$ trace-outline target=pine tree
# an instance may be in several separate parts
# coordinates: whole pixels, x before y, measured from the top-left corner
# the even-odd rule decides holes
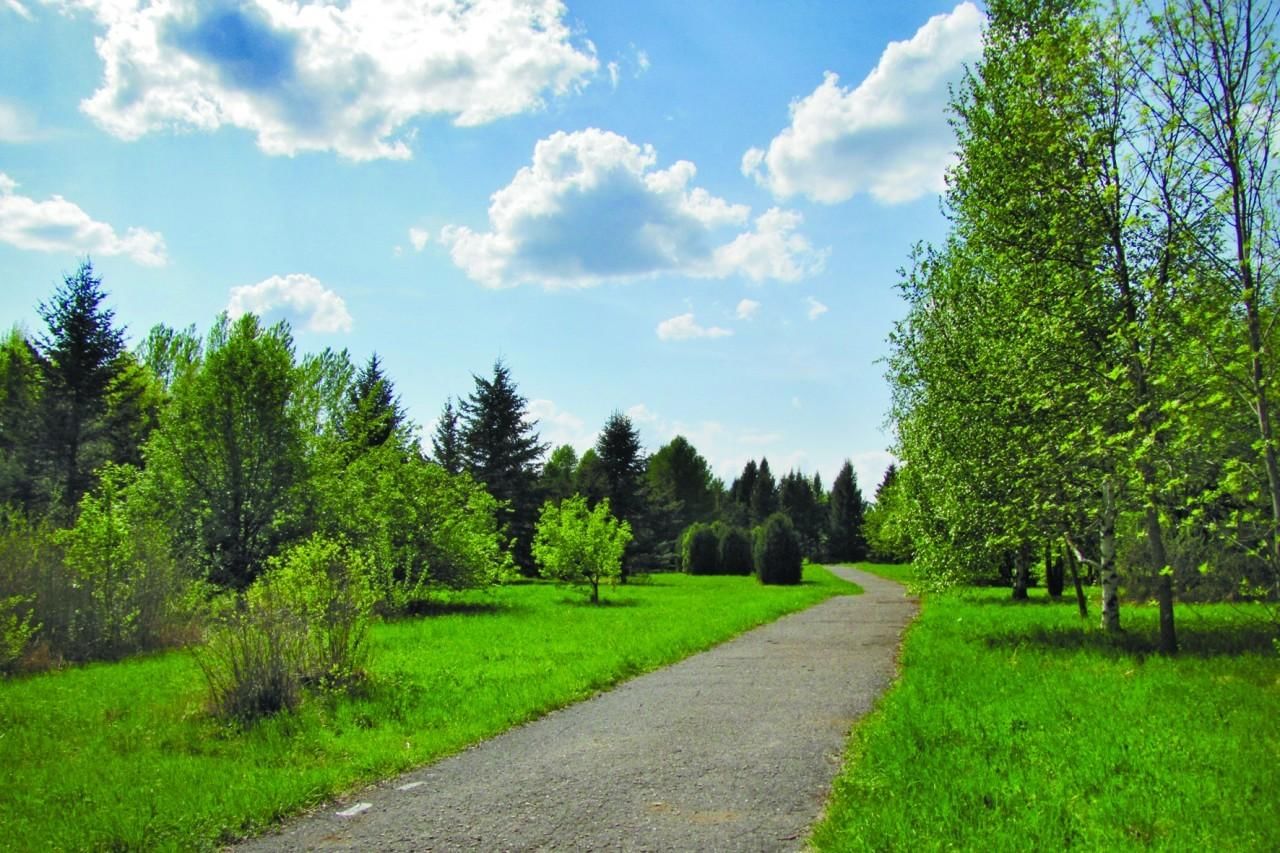
[[[453,404],[453,399],[448,399],[445,404],[432,437],[432,452],[433,460],[451,474],[459,474],[464,466],[462,440],[459,427],[460,414]]]
[[[124,330],[113,327],[114,312],[102,305],[106,295],[90,261],[84,261],[74,275],[67,276],[50,301],[37,308],[49,331],[37,340],[44,376],[44,394],[41,407],[46,451],[53,470],[54,488],[64,507],[72,507],[92,485],[92,472],[104,462],[111,460],[107,418],[110,393],[124,366]]]
[[[615,516],[631,526],[633,537],[629,545],[621,577],[623,584],[637,566],[653,549],[656,530],[647,515],[648,504],[645,477],[645,460],[637,431],[628,416],[615,411],[610,416],[597,439],[595,447],[607,484],[607,495]]]
[[[866,545],[863,532],[864,504],[851,463],[846,459],[832,487],[829,505],[829,524],[828,555],[831,560],[838,562],[855,562],[866,558]]]
[[[461,405],[462,460],[465,469],[496,498],[507,503],[504,520],[515,543],[513,557],[524,572],[532,572],[534,568],[530,548],[539,504],[537,490],[538,462],[548,447],[539,443],[534,422],[527,419],[527,401],[518,393],[507,366],[499,359],[495,364],[492,380],[474,376],[476,389]]]
[[[761,524],[778,510],[778,491],[776,482],[771,472],[766,458],[762,458],[757,470],[757,474],[749,494],[750,517],[753,524]]]
[[[360,371],[347,392],[343,430],[346,441],[357,454],[384,445],[400,432],[405,424],[405,415],[399,399],[395,394],[390,379],[384,375],[378,355],[374,352],[367,363]]]
[[[679,522],[676,526],[682,530],[692,522],[709,520],[715,512],[716,500],[712,485],[714,480],[708,464],[687,439],[678,435],[649,458],[645,475],[651,491],[657,497],[678,503]]]

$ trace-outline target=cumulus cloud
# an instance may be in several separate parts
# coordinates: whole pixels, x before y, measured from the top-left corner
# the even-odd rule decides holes
[[[829,72],[813,93],[790,104],[791,124],[773,139],[766,150],[752,148],[742,158],[742,171],[782,199],[800,195],[821,203],[843,202],[858,193],[866,193],[887,204],[900,203],[943,190],[945,171],[953,159],[954,138],[947,121],[948,84],[959,80],[965,63],[980,59],[982,30],[986,18],[973,2],[963,2],[950,13],[934,16],[909,40],[889,43],[874,70],[854,89],[842,87],[837,74]]]
[[[595,434],[587,428],[583,419],[572,413],[561,408],[553,401],[546,399],[534,399],[529,402],[528,409],[529,419],[537,422],[537,428],[540,439],[554,448],[564,444],[569,444],[580,451],[594,444]]]
[[[815,320],[829,310],[828,306],[820,302],[811,296],[806,298],[807,308],[807,315],[810,320]]]
[[[145,266],[162,266],[167,262],[164,238],[160,233],[131,226],[122,237],[110,224],[93,220],[82,208],[57,194],[42,202],[16,193],[18,183],[4,173],[0,173],[0,241],[24,250],[113,256],[124,255]]]
[[[820,267],[824,257],[797,231],[800,215],[774,208],[755,220],[754,227],[723,244],[728,235],[748,224],[750,207],[728,202],[691,183],[696,174],[695,164],[683,160],[659,170],[654,147],[636,145],[623,136],[593,128],[572,133],[558,132],[536,144],[531,165],[520,169],[510,184],[493,194],[488,213],[490,231],[478,232],[461,225],[446,226],[439,235],[455,262],[471,279],[493,289],[534,282],[548,287],[583,286],[669,274],[713,278],[743,275],[753,280],[798,278]]]
[[[163,129],[213,130],[227,124],[256,134],[258,147],[269,154],[288,155],[310,150],[330,150],[353,160],[411,157],[412,132],[405,127],[419,116],[443,116],[464,127],[539,109],[547,95],[562,95],[581,87],[599,66],[592,45],[575,46],[561,0],[437,0],[354,0],[344,3],[267,0],[166,0],[45,0],[91,11],[104,31],[95,42],[105,70],[100,88],[81,107],[110,133],[127,140]]]
[[[743,298],[738,304],[735,311],[737,319],[744,320],[749,320],[753,318],[761,306],[760,302],[746,298]]]
[[[350,332],[353,322],[343,299],[312,276],[304,274],[290,274],[285,276],[274,276],[256,284],[233,287],[227,308],[228,314],[234,318],[250,312],[261,315],[280,309],[291,322],[299,324],[306,330],[317,332]]]
[[[665,341],[672,341],[702,338],[717,338],[733,335],[732,331],[724,328],[714,326],[704,327],[697,324],[693,313],[690,312],[670,318],[659,323],[656,330],[658,338]]]
[[[423,229],[415,227],[411,227],[408,232],[410,242],[416,252],[421,252],[425,247],[429,240],[429,232]]]

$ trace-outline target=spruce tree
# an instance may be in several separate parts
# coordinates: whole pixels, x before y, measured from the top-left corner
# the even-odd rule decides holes
[[[367,363],[359,372],[348,390],[345,403],[346,413],[343,426],[345,439],[357,454],[384,445],[400,432],[405,424],[405,415],[399,399],[395,394],[390,379],[384,375],[378,355],[374,352]]]
[[[846,459],[834,483],[829,501],[828,555],[831,560],[838,562],[856,562],[866,558],[866,546],[863,529],[864,504],[851,463]]]
[[[453,404],[453,399],[447,399],[432,437],[432,457],[435,462],[451,474],[461,473],[464,464],[463,455],[463,442],[459,426],[460,414]]]
[[[515,543],[513,556],[523,572],[531,573],[534,569],[531,553],[532,535],[539,507],[537,486],[538,462],[548,447],[539,442],[534,422],[527,419],[527,400],[520,396],[505,364],[498,359],[491,379],[474,376],[475,390],[461,405],[463,467],[496,498],[507,503],[504,520]]]
[[[678,435],[649,458],[646,476],[652,495],[676,503],[680,530],[694,522],[709,520],[715,512],[716,498],[713,488],[714,479],[708,464],[687,439]]]
[[[761,524],[778,510],[778,492],[776,482],[770,470],[767,458],[762,458],[757,470],[757,474],[749,494],[750,517],[753,524]]]
[[[113,326],[114,312],[103,305],[106,295],[90,261],[85,260],[74,275],[68,275],[48,303],[42,303],[37,310],[49,329],[37,342],[44,376],[41,418],[46,455],[52,468],[53,489],[65,507],[73,507],[92,484],[92,472],[105,461],[113,461],[108,433],[109,396],[124,367],[124,331]]]
[[[657,533],[652,519],[647,518],[648,504],[645,477],[645,460],[637,431],[628,416],[616,411],[610,416],[597,439],[595,447],[606,480],[607,495],[616,517],[630,524],[633,534],[623,565],[621,580],[625,583],[629,575],[654,548]]]

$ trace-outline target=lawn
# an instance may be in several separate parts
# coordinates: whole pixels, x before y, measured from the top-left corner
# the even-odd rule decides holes
[[[1179,606],[1178,615],[1183,654],[1170,659],[1155,655],[1156,608],[1128,606],[1121,611],[1127,633],[1117,642],[1078,616],[1073,597],[1053,603],[1038,589],[1029,603],[1011,603],[1008,590],[988,589],[929,595],[905,642],[900,680],[854,734],[826,816],[811,838],[818,850],[964,849],[971,850],[1079,849],[1280,850],[1280,660],[1272,643],[1278,630],[1261,611],[1246,605]]]
[[[203,679],[190,653],[180,652],[85,667],[0,683],[0,839],[27,849],[208,848],[251,832],[356,786],[431,761],[635,675],[675,661],[784,614],[857,589],[819,568],[807,567],[803,586],[763,587],[752,578],[655,575],[647,582],[607,591],[605,606],[587,606],[578,592],[542,583],[514,584],[489,593],[460,596],[435,615],[375,626],[371,686],[358,698],[308,700],[296,714],[272,718],[245,731],[214,722],[206,715]]]

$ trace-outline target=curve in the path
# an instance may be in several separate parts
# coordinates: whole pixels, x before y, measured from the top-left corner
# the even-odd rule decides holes
[[[383,783],[244,845],[245,849],[478,850],[785,850],[799,848],[820,812],[841,759],[849,730],[893,680],[900,637],[918,607],[899,585],[851,568],[832,568],[835,573],[864,587],[864,595],[837,597],[748,632],[731,641],[508,732],[437,763]]]

